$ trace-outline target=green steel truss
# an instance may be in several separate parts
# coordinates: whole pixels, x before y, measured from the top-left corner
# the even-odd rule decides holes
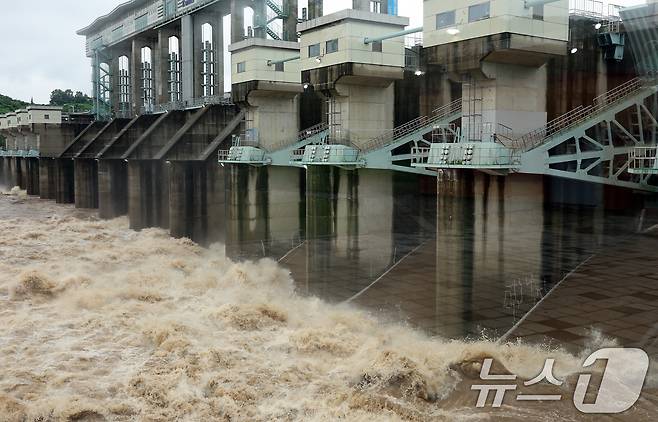
[[[103,47],[95,49],[93,53],[92,66],[92,75],[94,110],[96,120],[105,121],[112,119],[112,102],[111,87],[110,58],[103,53]]]

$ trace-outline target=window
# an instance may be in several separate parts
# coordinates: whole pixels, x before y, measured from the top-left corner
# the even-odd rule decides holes
[[[49,120],[50,118],[49,114],[45,114],[44,117],[45,120]]]
[[[285,69],[284,67],[285,63],[281,62],[275,64],[275,71],[279,72],[283,72]]]
[[[308,47],[308,52],[309,58],[320,56],[320,44],[313,44]]]
[[[326,44],[326,52],[327,54],[332,53],[338,51],[338,39],[332,39],[334,40],[327,41]]]
[[[370,1],[370,11],[373,13],[381,13],[381,0],[374,0]]]
[[[380,52],[380,54],[383,50],[383,45],[382,41],[376,41],[372,42],[372,52]]]
[[[490,17],[490,3],[486,2],[481,4],[475,5],[469,7],[469,22],[474,22],[487,19]]]
[[[246,72],[246,62],[241,62],[237,64],[237,73],[242,73]]]
[[[438,14],[436,17],[436,29],[441,29],[453,26],[455,25],[455,10]]]
[[[544,5],[535,5],[537,6],[533,6],[533,19],[538,20],[543,20],[544,18]]]

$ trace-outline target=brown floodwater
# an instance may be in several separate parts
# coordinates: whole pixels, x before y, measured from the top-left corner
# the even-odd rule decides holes
[[[186,239],[173,239],[162,229],[131,231],[125,218],[102,222],[92,213],[14,193],[0,196],[0,348],[0,421],[176,421],[281,421],[515,420],[651,421],[658,409],[655,376],[650,377],[640,401],[629,412],[609,418],[597,415],[584,417],[568,399],[555,403],[522,404],[506,398],[501,409],[475,409],[477,393],[470,388],[477,380],[478,369],[484,357],[493,357],[496,371],[508,371],[526,380],[539,374],[546,358],[556,358],[556,376],[567,381],[562,387],[551,387],[567,396],[571,393],[583,357],[536,345],[500,344],[488,339],[461,341],[429,336],[402,323],[381,320],[359,305],[333,304],[313,295],[299,293],[290,272],[271,259],[237,262],[228,259],[220,243],[205,249]],[[593,341],[591,349],[602,345],[606,340]]]

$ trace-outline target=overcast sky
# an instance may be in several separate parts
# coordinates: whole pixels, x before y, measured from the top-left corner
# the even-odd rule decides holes
[[[2,42],[2,59],[0,63],[0,94],[27,101],[33,97],[36,103],[48,103],[51,90],[59,88],[78,90],[91,94],[91,75],[90,62],[85,56],[85,37],[76,36],[75,32],[91,23],[96,17],[106,14],[125,0],[28,0],[16,1],[2,0],[2,8],[0,12],[0,38]],[[420,26],[422,21],[422,0],[400,0],[399,15],[412,17],[412,26]],[[351,0],[325,0],[325,14],[351,6]],[[632,4],[643,3],[643,0],[619,0],[614,2],[620,4]],[[300,0],[300,7],[306,4],[308,0]]]

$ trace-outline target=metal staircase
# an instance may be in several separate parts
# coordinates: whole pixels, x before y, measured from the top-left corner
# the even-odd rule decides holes
[[[447,129],[454,134],[456,130],[450,124],[462,117],[462,99],[458,99],[446,105],[433,110],[429,116],[422,116],[396,128],[385,132],[361,146],[361,157],[365,162],[367,168],[385,169],[424,174],[431,174],[431,171],[421,167],[412,165],[414,149],[418,149],[422,145],[429,146],[431,141],[426,140],[425,136],[437,130],[443,130]],[[394,150],[409,144],[409,150],[398,153]]]
[[[512,132],[510,128],[497,127],[493,139],[474,142],[462,139],[457,143],[432,143],[429,148],[415,147],[412,152],[413,166],[428,169],[466,168],[502,174],[512,172],[539,174],[648,191],[658,191],[658,179],[652,176],[656,174],[653,155],[644,147],[656,147],[658,140],[658,81],[654,79],[635,78],[594,99],[593,104],[586,107],[579,107],[561,116],[542,127],[515,139],[504,132]]]
[[[279,4],[271,0],[266,0],[265,3],[270,12],[266,11],[266,16],[262,17],[259,17],[259,22],[255,23],[254,29],[264,29],[267,34],[274,40],[282,40],[282,26],[276,21],[280,19],[285,20],[289,15],[282,4]]]
[[[391,130],[385,132],[377,137],[372,139],[361,148],[362,152],[367,153],[384,148],[392,147],[396,148],[408,142],[414,138],[421,138],[432,131],[436,125],[449,123],[457,119],[461,116],[462,108],[462,99],[458,99],[446,105],[436,109],[428,116],[422,116]]]
[[[649,191],[658,191],[658,183],[651,173],[640,174],[631,170],[634,148],[656,145],[658,124],[658,85],[656,80],[635,78],[596,98],[591,106],[578,108],[550,122],[544,127],[534,131],[512,142],[510,146],[519,157],[518,171],[523,173],[542,174],[571,179]]]
[[[516,140],[510,145],[513,149],[525,152],[549,142],[572,129],[597,119],[597,117],[607,113],[612,109],[618,108],[626,99],[640,96],[644,93],[651,94],[655,92],[655,86],[647,85],[639,78],[635,78],[594,99],[593,104],[587,107],[580,106],[561,116],[548,123],[543,127],[524,135]]]

